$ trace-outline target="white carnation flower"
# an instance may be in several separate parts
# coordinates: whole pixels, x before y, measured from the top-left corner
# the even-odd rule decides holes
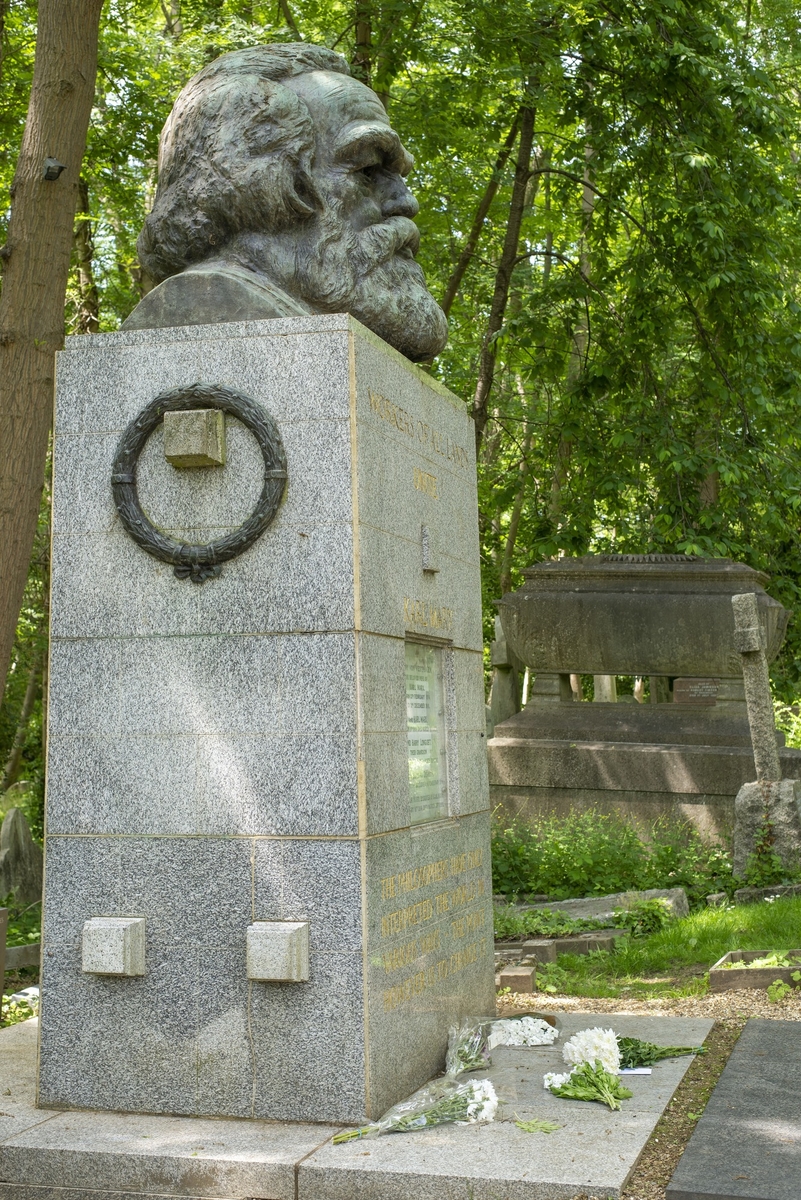
[[[467,1112],[468,1120],[474,1122],[488,1122],[493,1121],[498,1107],[498,1100],[493,1086],[489,1079],[472,1081],[473,1097],[469,1102]]]
[[[543,1078],[543,1085],[546,1090],[549,1090],[553,1087],[560,1087],[570,1079],[572,1071],[564,1074],[550,1073],[546,1073]]]
[[[615,1075],[620,1069],[620,1054],[616,1036],[613,1030],[596,1027],[577,1032],[563,1046],[563,1057],[566,1062],[576,1066],[586,1062],[592,1064],[600,1061],[604,1068]]]
[[[539,1018],[525,1016],[518,1019],[499,1020],[492,1023],[491,1046],[502,1045],[516,1047],[552,1044],[559,1037],[559,1031],[547,1022]]]

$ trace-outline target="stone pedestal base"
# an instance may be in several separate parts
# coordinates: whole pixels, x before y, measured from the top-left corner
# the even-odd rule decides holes
[[[761,830],[766,821],[770,822],[774,839],[772,849],[789,870],[797,867],[801,858],[801,781],[785,779],[780,782],[749,782],[741,787],[735,799],[735,818],[733,868],[736,876],[743,878],[749,857],[753,853]]]
[[[71,339],[58,361],[54,453],[51,639],[39,1103],[45,1108],[355,1123],[377,1116],[442,1068],[449,1024],[494,1007],[491,892],[478,529],[472,425],[460,401],[349,317],[333,316],[110,333]],[[254,432],[272,422],[283,442],[287,479],[280,507],[256,540],[203,583],[178,574],[127,533],[112,489],[135,484],[147,520],[175,541],[235,545],[273,471]],[[165,392],[237,395],[242,421],[226,409],[224,465],[185,469],[160,424],[153,428],[133,470],[116,471],[119,442]],[[118,940],[105,960],[81,955],[96,920],[134,922],[144,935],[144,958],[129,963]],[[236,1195],[269,1197],[257,1185]]]
[[[561,1017],[562,1036],[554,1046],[494,1049],[492,1068],[475,1075],[490,1078],[504,1103],[492,1125],[450,1126],[332,1146],[335,1126],[280,1122],[221,1120],[88,1112],[48,1113],[34,1106],[35,1020],[0,1032],[0,1197],[4,1200],[343,1200],[500,1200],[571,1200],[578,1192],[593,1200],[617,1200],[659,1118],[693,1059],[689,1056],[658,1063],[651,1076],[632,1076],[626,1080],[634,1095],[612,1119],[604,1106],[560,1099],[543,1091],[543,1072],[564,1070],[560,1043],[574,1032],[597,1023],[596,1015],[573,1013]],[[610,1015],[602,1021],[618,1033],[664,1044],[700,1045],[713,1025],[711,1020]],[[515,1127],[515,1113],[523,1120],[542,1117],[559,1126],[550,1136],[532,1135]]]

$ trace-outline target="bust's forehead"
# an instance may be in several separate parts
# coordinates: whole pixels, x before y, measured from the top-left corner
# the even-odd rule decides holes
[[[338,140],[348,125],[381,125],[390,129],[390,124],[384,107],[374,92],[357,80],[339,73],[314,70],[284,81],[284,85],[298,93],[307,104],[314,123],[319,145]]]

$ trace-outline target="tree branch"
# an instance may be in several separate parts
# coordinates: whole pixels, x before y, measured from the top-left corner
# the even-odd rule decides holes
[[[458,291],[465,273],[474,255],[482,229],[490,207],[500,184],[501,175],[505,167],[517,137],[520,115],[518,110],[503,146],[496,159],[491,177],[479,202],[470,232],[457,262],[446,285],[441,306],[447,316]]]

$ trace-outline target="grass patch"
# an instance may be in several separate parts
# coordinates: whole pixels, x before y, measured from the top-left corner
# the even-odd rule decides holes
[[[801,944],[801,896],[735,907],[702,909],[648,936],[620,938],[614,953],[596,951],[584,956],[560,955],[556,963],[538,965],[537,982],[541,990],[590,997],[674,998],[703,994],[708,990],[708,969],[724,954],[734,949],[785,952]]]

